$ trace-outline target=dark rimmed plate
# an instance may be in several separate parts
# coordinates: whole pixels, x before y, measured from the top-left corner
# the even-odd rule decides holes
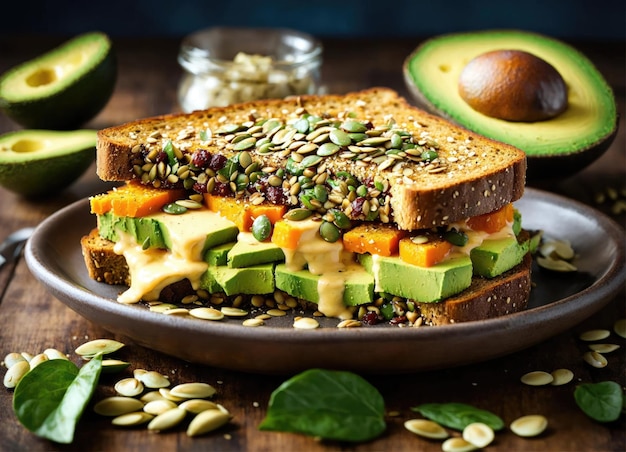
[[[227,319],[217,322],[171,316],[148,311],[145,306],[120,304],[115,299],[122,287],[97,283],[88,277],[78,240],[95,226],[95,218],[90,212],[87,199],[76,202],[51,216],[40,225],[27,244],[25,254],[30,271],[53,295],[82,316],[109,331],[125,337],[140,345],[193,362],[242,371],[270,374],[291,373],[314,367],[341,369],[367,373],[405,373],[458,366],[483,361],[522,350],[570,328],[602,308],[618,293],[625,279],[624,231],[605,215],[581,203],[539,190],[527,189],[523,198],[516,203],[526,228],[543,230],[545,236],[570,240],[579,256],[576,262],[579,273],[556,274],[535,268],[533,278],[535,285],[527,311],[493,319],[434,327],[408,328],[386,325],[347,329],[336,329],[337,319],[323,319],[321,328],[314,330],[297,330],[292,327],[293,314],[268,320],[264,327],[242,327],[240,319]]]

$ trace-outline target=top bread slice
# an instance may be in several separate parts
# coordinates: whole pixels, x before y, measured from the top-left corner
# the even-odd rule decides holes
[[[97,141],[97,174],[101,179],[109,181],[126,181],[138,178],[138,168],[145,163],[137,159],[154,149],[161,150],[169,139],[179,155],[188,163],[192,152],[202,149],[230,157],[238,152],[222,138],[215,136],[218,130],[228,124],[252,124],[255,120],[275,118],[285,123],[296,121],[304,113],[321,117],[342,120],[350,118],[371,123],[370,127],[381,127],[394,123],[399,130],[410,133],[415,141],[426,147],[433,146],[438,155],[436,161],[381,156],[375,160],[349,158],[350,152],[323,157],[324,169],[331,175],[344,171],[364,182],[375,178],[388,187],[389,221],[401,229],[410,230],[438,227],[493,211],[520,198],[525,190],[526,156],[521,150],[476,134],[412,106],[396,92],[387,88],[371,88],[366,90],[340,95],[310,95],[277,100],[264,100],[199,111],[158,116],[100,130]],[[257,153],[253,147],[247,151],[263,167],[284,168],[290,152]]]

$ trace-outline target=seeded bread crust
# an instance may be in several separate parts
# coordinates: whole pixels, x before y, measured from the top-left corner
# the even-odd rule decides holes
[[[531,288],[531,257],[528,253],[518,266],[499,276],[491,279],[474,277],[471,286],[459,295],[437,303],[417,303],[426,325],[440,325],[488,319],[521,311],[526,308]],[[99,236],[97,229],[93,229],[90,234],[82,238],[81,245],[89,276],[97,281],[113,285],[130,285],[130,277],[124,257],[116,254],[113,249],[114,243]],[[159,300],[171,303],[179,302],[184,296],[195,293],[187,279],[163,289]]]
[[[412,106],[394,91],[386,88],[373,88],[343,95],[303,96],[279,100],[265,100],[182,114],[163,115],[144,119],[99,131],[97,142],[97,174],[101,179],[109,181],[125,181],[137,178],[133,168],[134,155],[132,151],[138,144],[148,149],[161,148],[168,138],[185,154],[200,149],[216,152],[219,148],[210,142],[200,142],[200,132],[208,129],[215,130],[228,123],[244,123],[254,117],[277,118],[285,121],[297,118],[303,110],[314,115],[334,118],[343,117],[348,113],[355,113],[358,120],[369,120],[375,125],[384,125],[393,119],[400,128],[417,136],[423,136],[438,143],[439,159],[446,170],[438,173],[428,172],[423,165],[407,161],[394,169],[381,169],[377,163],[357,162],[336,155],[324,158],[330,172],[346,171],[362,180],[378,175],[389,181],[392,222],[402,229],[411,230],[442,226],[474,216],[491,212],[520,198],[524,192],[526,169],[526,157],[522,151],[511,146],[485,138]],[[284,167],[287,157],[278,153],[260,154],[250,152],[266,166]],[[220,150],[229,158],[235,151]],[[159,132],[161,136],[155,140],[153,132]]]

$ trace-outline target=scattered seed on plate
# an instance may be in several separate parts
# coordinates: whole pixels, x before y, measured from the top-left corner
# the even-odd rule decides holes
[[[626,319],[619,319],[614,323],[613,328],[614,332],[618,335],[623,338],[626,338]]]
[[[267,314],[273,317],[279,317],[284,316],[286,315],[286,311],[285,311],[278,309],[271,309],[267,311]]]
[[[111,421],[113,425],[121,427],[131,427],[143,424],[147,422],[153,420],[154,416],[150,414],[145,412],[138,411],[121,415],[116,417]]]
[[[5,387],[10,389],[15,388],[24,375],[30,371],[30,365],[28,361],[24,360],[15,362],[7,371],[4,376],[3,383]]]
[[[196,383],[183,383],[171,388],[170,393],[171,396],[178,397],[186,399],[202,399],[207,398],[213,396],[216,392],[214,387],[206,383],[194,382]]]
[[[492,428],[485,424],[480,422],[475,422],[466,426],[463,430],[462,437],[468,442],[479,448],[483,448],[490,444],[495,438],[495,434]]]
[[[262,319],[256,318],[251,318],[244,320],[242,323],[243,326],[252,327],[257,327],[262,326],[264,325],[264,321]]]
[[[123,343],[114,340],[108,339],[97,339],[83,344],[76,348],[75,353],[86,359],[93,358],[97,353],[101,353],[104,355],[110,354],[124,347]]]
[[[162,313],[166,315],[179,316],[185,316],[189,314],[189,310],[185,308],[179,307],[175,308],[174,308],[163,311]]]
[[[554,386],[558,386],[566,384],[572,381],[574,376],[573,372],[568,369],[557,369],[550,373],[552,374],[553,380],[550,384]]]
[[[523,375],[521,378],[521,382],[528,385],[533,386],[540,386],[550,384],[554,379],[553,375],[549,373],[542,371],[533,371]]]
[[[537,436],[544,432],[548,425],[548,421],[546,417],[542,415],[526,415],[514,420],[510,425],[510,429],[517,435],[523,437],[532,437]]]
[[[225,306],[220,309],[222,313],[226,316],[233,317],[242,317],[248,315],[248,311],[238,308],[231,307]]]
[[[151,305],[149,309],[152,312],[163,313],[166,311],[177,308],[177,306],[173,304],[165,303],[159,303],[161,304]]]
[[[469,452],[479,449],[475,446],[464,439],[460,437],[453,437],[445,440],[442,444],[442,452]]]
[[[166,399],[163,398],[155,400],[149,402],[143,407],[143,411],[152,415],[158,415],[164,413],[164,412],[177,407],[176,403]]]
[[[185,417],[187,413],[185,410],[176,407],[160,414],[152,419],[148,425],[148,429],[152,431],[158,432],[172,428],[178,425]]]
[[[603,354],[612,352],[619,349],[620,347],[619,345],[615,344],[604,343],[600,343],[598,344],[589,344],[589,348],[593,351]]]
[[[140,400],[131,397],[113,396],[104,399],[98,402],[94,406],[94,412],[100,415],[107,416],[116,416],[142,410],[144,405]]]
[[[230,419],[230,415],[220,410],[214,409],[206,410],[199,413],[192,419],[187,429],[187,435],[191,437],[201,435],[215,430],[228,423]]]
[[[293,325],[294,328],[299,329],[315,329],[319,327],[319,323],[315,319],[306,317],[295,318]]]
[[[212,320],[216,321],[224,318],[224,313],[214,308],[202,307],[198,308],[190,309],[189,314],[192,316],[201,319],[208,320]]]
[[[584,341],[596,341],[605,339],[610,336],[610,331],[605,329],[595,329],[589,330],[584,332],[580,334],[579,338]]]
[[[413,433],[423,437],[434,439],[444,439],[449,437],[448,432],[439,424],[433,421],[426,419],[411,419],[404,422],[404,427]]]
[[[594,351],[590,351],[583,354],[583,360],[587,363],[593,367],[598,368],[603,368],[607,366],[608,362],[606,358],[601,354]]]

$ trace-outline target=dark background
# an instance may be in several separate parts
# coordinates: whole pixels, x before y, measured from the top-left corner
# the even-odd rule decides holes
[[[193,31],[216,25],[272,27],[286,27],[308,32],[319,37],[423,37],[442,33],[491,28],[516,28],[543,33],[566,40],[624,41],[626,37],[626,9],[624,0],[532,0],[512,2],[503,0],[450,0],[446,1],[372,0],[220,0],[201,1],[181,0],[112,0],[108,1],[70,0],[10,0],[4,2],[0,14],[1,19],[0,34],[74,35],[85,31],[100,30],[114,36],[183,36]]]

